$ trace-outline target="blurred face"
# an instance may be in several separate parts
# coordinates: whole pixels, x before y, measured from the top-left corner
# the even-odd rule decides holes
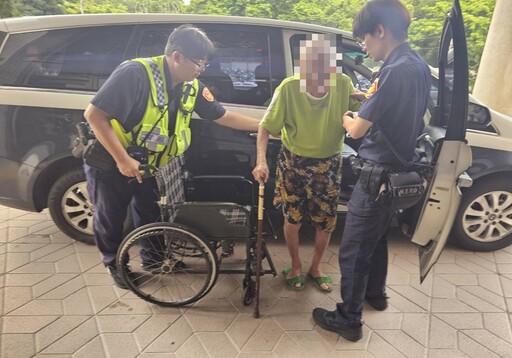
[[[300,74],[301,84],[305,84],[305,88],[300,88],[309,92],[327,92],[331,84],[331,74],[335,73],[336,69],[336,58],[335,51],[331,51],[331,45],[329,41],[323,40],[309,40],[302,44],[300,50]]]

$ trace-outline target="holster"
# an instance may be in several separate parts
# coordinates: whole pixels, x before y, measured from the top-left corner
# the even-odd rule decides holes
[[[103,146],[97,139],[90,139],[83,153],[84,162],[91,167],[92,167],[101,171],[107,171],[113,169],[115,166],[115,162],[113,158]]]
[[[385,180],[385,176],[387,173],[387,169],[379,165],[362,165],[359,180],[362,190],[372,195],[376,195],[379,193],[380,187]]]

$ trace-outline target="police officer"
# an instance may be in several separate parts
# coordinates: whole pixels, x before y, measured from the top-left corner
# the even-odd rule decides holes
[[[128,61],[118,66],[98,92],[85,111],[84,116],[98,139],[115,161],[116,167],[105,172],[84,164],[90,198],[95,208],[93,224],[97,245],[116,285],[121,288],[127,288],[115,265],[116,254],[123,237],[123,224],[130,202],[135,227],[156,221],[159,215],[157,203],[155,178],[143,181],[139,170],[140,162],[128,152],[147,153],[149,163],[158,167],[165,165],[170,159],[183,153],[189,146],[191,139],[189,124],[194,110],[200,117],[234,129],[257,131],[260,120],[225,110],[214,98],[208,89],[196,77],[207,67],[207,60],[213,54],[214,46],[203,31],[190,25],[182,25],[171,32],[166,45],[164,55],[150,58],[141,58]]]
[[[383,136],[387,136],[398,152],[408,161],[412,161],[417,137],[422,127],[422,120],[426,110],[430,91],[430,72],[427,65],[407,42],[407,30],[411,20],[408,12],[399,0],[371,0],[366,3],[353,21],[353,35],[361,41],[368,56],[375,61],[384,61],[364,102],[358,114],[347,112],[343,117],[343,124],[348,134],[354,138],[364,137],[358,153],[367,165],[379,165],[400,170],[401,162],[393,153]],[[339,261],[342,278],[341,287],[342,301],[333,312],[318,307],[313,310],[313,319],[322,328],[334,332],[351,341],[358,341],[362,336],[362,313],[364,300],[378,310],[386,310],[387,298],[385,290],[388,260],[386,233],[393,214],[390,204],[379,199],[379,192],[383,189],[379,181],[376,188],[363,187],[360,178],[356,184],[348,206],[348,211],[339,253]]]

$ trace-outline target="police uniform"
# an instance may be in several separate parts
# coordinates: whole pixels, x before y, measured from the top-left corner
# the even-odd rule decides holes
[[[171,88],[171,78],[163,56],[133,60],[120,64],[90,102],[114,118],[111,122],[116,134],[125,148],[131,145],[143,146],[150,150],[149,163],[159,167],[165,165],[169,159],[184,152],[190,144],[191,137],[189,126],[191,115],[194,110],[202,119],[215,120],[220,118],[227,112],[213,97],[206,87],[197,80]],[[135,228],[157,221],[160,213],[157,205],[158,195],[154,178],[146,179],[140,184],[123,175],[115,168],[108,171],[101,171],[84,164],[90,198],[95,208],[93,225],[97,245],[103,256],[103,263],[107,266],[114,266],[118,248],[123,238],[123,225],[127,212],[127,208],[131,203],[131,212]]]
[[[393,50],[377,74],[367,99],[360,108],[359,116],[373,123],[363,140],[358,152],[360,157],[368,162],[399,169],[401,165],[400,161],[392,152],[381,134],[383,130],[397,151],[408,161],[412,161],[417,138],[423,127],[423,119],[429,99],[431,83],[429,68],[417,53],[411,49],[408,43],[404,43]],[[341,295],[343,302],[337,304],[337,310],[345,323],[352,327],[361,325],[362,311],[365,298],[384,298],[388,263],[388,257],[386,233],[394,212],[389,203],[376,200],[378,194],[371,194],[365,191],[358,179],[348,205],[348,211],[339,253],[339,261],[342,278],[341,287]]]

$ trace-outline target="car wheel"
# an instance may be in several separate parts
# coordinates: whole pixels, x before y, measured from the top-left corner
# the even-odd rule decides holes
[[[52,187],[49,194],[48,205],[51,216],[55,223],[65,234],[78,241],[87,244],[94,245],[95,243],[93,232],[93,216],[94,208],[88,196],[85,174],[82,169],[76,169],[66,173],[57,180]]]
[[[456,242],[462,247],[474,251],[492,251],[501,249],[512,244],[512,182],[503,178],[492,178],[492,180],[479,180],[474,185],[464,192],[460,207],[454,225],[453,232]]]

